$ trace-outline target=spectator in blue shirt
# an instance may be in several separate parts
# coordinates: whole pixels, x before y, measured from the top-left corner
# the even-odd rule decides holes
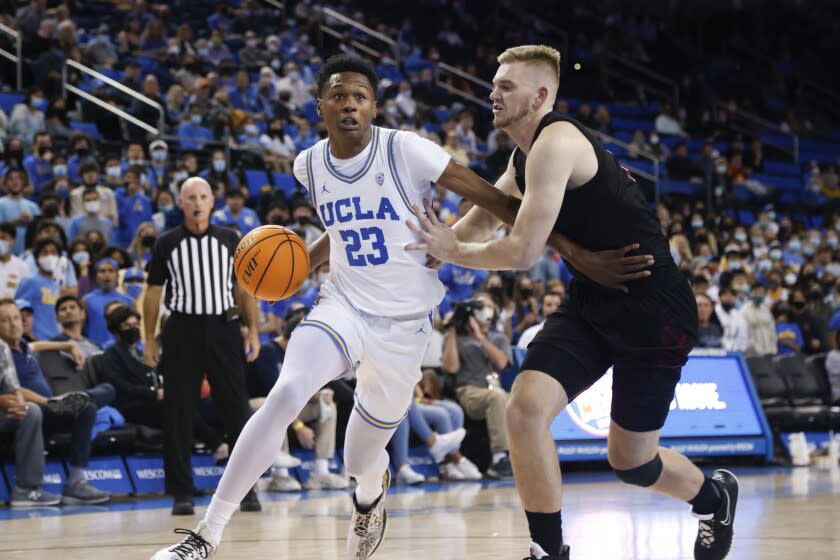
[[[773,307],[773,312],[776,322],[776,330],[778,343],[778,355],[801,353],[804,343],[804,338],[801,330],[798,324],[792,320],[790,306],[786,301],[778,301]]]
[[[213,135],[211,130],[202,126],[203,121],[203,117],[200,107],[194,106],[189,109],[189,121],[182,122],[179,126],[177,133],[182,149],[202,149],[206,142],[214,141]]]
[[[151,201],[147,195],[141,190],[140,179],[141,168],[133,166],[125,173],[125,186],[117,189],[115,194],[119,216],[119,226],[117,238],[117,244],[126,248],[130,244],[138,227],[143,223],[152,221]]]
[[[15,299],[22,298],[28,300],[33,310],[33,336],[39,340],[48,340],[59,334],[59,328],[56,317],[55,306],[60,295],[60,287],[53,276],[58,264],[63,247],[60,241],[50,238],[45,238],[37,241],[33,250],[33,256],[37,265],[38,273],[23,280],[19,285],[15,294]]]
[[[77,184],[81,182],[80,169],[83,163],[90,161],[95,161],[91,148],[91,143],[87,135],[81,132],[75,132],[70,140],[72,156],[67,161],[67,176],[73,184]]]
[[[249,232],[260,225],[260,222],[257,214],[253,209],[245,207],[245,196],[241,189],[229,189],[226,195],[226,203],[225,207],[214,212],[211,220],[213,224],[222,226],[227,225],[236,225],[243,235]]]
[[[98,260],[95,269],[95,281],[98,288],[84,297],[85,306],[87,311],[87,321],[84,331],[84,335],[95,343],[104,348],[113,343],[115,339],[108,329],[105,313],[106,306],[112,302],[116,301],[133,308],[134,303],[131,297],[116,291],[119,267],[116,261],[109,258]]]
[[[91,231],[96,231],[100,232],[107,242],[111,240],[113,235],[113,225],[111,221],[102,216],[102,207],[99,191],[95,188],[86,188],[82,194],[82,198],[85,214],[74,217],[71,221],[68,230],[68,234],[71,240],[84,235]]]
[[[23,197],[25,179],[25,172],[19,169],[7,169],[4,179],[5,196],[0,198],[0,223],[7,222],[15,224],[17,228],[17,233],[14,253],[19,256],[25,249],[24,245],[27,226],[33,217],[40,215],[40,210],[37,204]]]
[[[230,102],[236,108],[251,113],[259,113],[256,102],[256,94],[255,89],[250,83],[250,78],[247,70],[240,70],[236,76],[236,86],[230,90],[229,95]]]
[[[439,277],[441,281],[447,288],[447,296],[450,301],[461,301],[467,299],[475,292],[488,276],[489,272],[485,270],[472,269],[463,267],[449,263],[444,263],[439,272]]]
[[[40,193],[44,186],[53,179],[53,170],[52,165],[53,153],[52,140],[49,133],[45,131],[37,131],[34,136],[32,149],[32,153],[25,158],[23,164],[36,195]]]

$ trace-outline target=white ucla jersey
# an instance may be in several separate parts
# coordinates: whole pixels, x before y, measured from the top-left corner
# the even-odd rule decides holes
[[[440,303],[445,291],[436,271],[425,267],[426,256],[422,252],[404,250],[407,244],[418,240],[406,224],[407,219],[418,222],[411,209],[413,203],[423,208],[423,201],[433,199],[432,182],[437,181],[451,157],[439,146],[410,132],[372,127],[371,142],[360,154],[348,160],[336,160],[329,152],[329,140],[323,140],[298,155],[294,167],[296,177],[308,189],[311,200],[330,238],[330,283],[357,309],[377,316],[396,317],[428,311]]]

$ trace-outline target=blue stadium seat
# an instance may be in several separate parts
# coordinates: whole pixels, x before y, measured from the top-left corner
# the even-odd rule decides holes
[[[633,139],[633,132],[627,131],[616,131],[612,136],[624,142],[630,143]]]
[[[79,131],[83,132],[95,140],[100,140],[101,136],[96,124],[92,123],[79,122],[75,121],[70,121],[70,129]]]
[[[604,143],[603,146],[617,157],[621,158],[623,157],[627,157],[628,153],[625,147],[610,143]]]
[[[620,118],[612,118],[611,121],[612,126],[617,129],[627,130],[633,132],[636,130],[641,130],[647,132],[654,131],[654,124],[653,120],[644,120]]]
[[[750,191],[745,187],[741,185],[736,185],[733,189],[733,195],[736,200],[743,201],[751,201],[756,200],[756,196]]]
[[[798,177],[794,177],[778,175],[760,174],[753,174],[749,178],[781,190],[790,191],[798,191],[802,190],[802,180]]]
[[[450,113],[448,109],[443,108],[435,109],[435,115],[438,121],[441,123],[445,122],[449,117]]]
[[[761,135],[760,139],[762,143],[774,145],[783,147],[790,150],[793,150],[793,137],[787,135],[771,134],[766,135]]]
[[[611,116],[616,117],[616,116],[634,118],[653,118],[654,114],[648,107],[642,107],[620,104],[608,104],[606,106]]]
[[[12,93],[0,93],[0,108],[7,114],[7,118],[10,115],[14,106],[18,104],[23,102],[24,98],[24,94]]]
[[[268,174],[263,170],[245,170],[244,172],[247,186],[250,196],[256,198],[261,194],[263,185],[271,185]]]
[[[755,215],[752,211],[748,210],[739,210],[737,215],[739,222],[745,226],[749,227],[755,224],[756,220]]]
[[[634,169],[643,171],[652,175],[654,174],[654,167],[653,163],[647,160],[634,160],[630,161],[626,160],[622,160],[623,165],[631,170],[631,173]],[[660,168],[664,168],[664,165],[660,165]]]
[[[768,174],[779,175],[784,175],[799,176],[801,172],[800,167],[795,163],[783,162],[768,160],[764,160],[764,172]]]
[[[296,180],[293,175],[274,172],[272,177],[275,188],[280,190],[283,192],[287,199],[293,195],[298,189]]]
[[[688,181],[667,180],[662,183],[663,194],[675,194],[699,197],[702,193],[702,185]]]

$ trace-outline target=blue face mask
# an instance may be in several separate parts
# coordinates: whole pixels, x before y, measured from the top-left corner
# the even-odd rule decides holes
[[[759,270],[764,271],[770,270],[772,267],[772,261],[764,259],[764,260],[759,261],[758,266]]]
[[[801,242],[797,240],[791,240],[788,245],[788,249],[790,252],[797,253],[800,251],[801,247]]]
[[[167,205],[159,205],[159,211],[165,214],[173,210],[174,209],[174,205],[170,204],[165,204]]]
[[[81,265],[82,263],[90,260],[90,254],[86,251],[80,251],[73,254],[72,257],[73,262],[77,264],[77,265]]]
[[[838,238],[834,237],[830,237],[828,238],[827,238],[826,242],[829,246],[833,248],[837,248],[838,244]]]
[[[62,177],[67,176],[67,166],[63,164],[57,164],[52,167],[53,175],[56,176],[60,176]]]
[[[751,243],[755,246],[763,245],[764,243],[764,238],[762,237],[757,236],[751,238]]]
[[[190,117],[192,124],[196,126],[200,126],[202,122],[202,115],[198,114],[195,114]]]
[[[11,244],[6,240],[0,240],[0,257],[4,257],[8,255],[11,251]]]
[[[216,160],[214,161],[213,162],[213,167],[216,172],[222,172],[225,170],[226,166],[226,162],[223,160]]]
[[[747,238],[747,237],[746,233],[740,232],[736,232],[734,235],[734,239],[740,243],[746,242]]]
[[[142,293],[144,287],[142,283],[128,283],[124,284],[125,294],[133,299],[137,299]]]
[[[782,257],[782,251],[778,249],[774,249],[769,252],[769,254],[771,259],[776,260],[780,260]]]
[[[733,261],[728,263],[728,268],[731,270],[740,270],[742,267],[742,263],[739,261]]]
[[[166,151],[158,149],[152,152],[152,159],[157,162],[162,162],[166,160],[167,156],[167,155]]]
[[[811,246],[807,246],[803,248],[803,254],[808,257],[812,257],[815,253],[815,249]]]

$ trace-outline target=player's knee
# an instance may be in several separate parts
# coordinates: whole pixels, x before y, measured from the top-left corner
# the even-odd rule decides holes
[[[505,409],[505,416],[506,424],[509,430],[519,433],[544,429],[551,422],[543,412],[546,408],[539,398],[521,393],[514,393],[508,400]]]
[[[614,469],[616,474],[619,479],[626,483],[643,487],[649,487],[656,483],[661,475],[663,468],[663,464],[659,453],[650,461],[634,468],[624,470]]]

